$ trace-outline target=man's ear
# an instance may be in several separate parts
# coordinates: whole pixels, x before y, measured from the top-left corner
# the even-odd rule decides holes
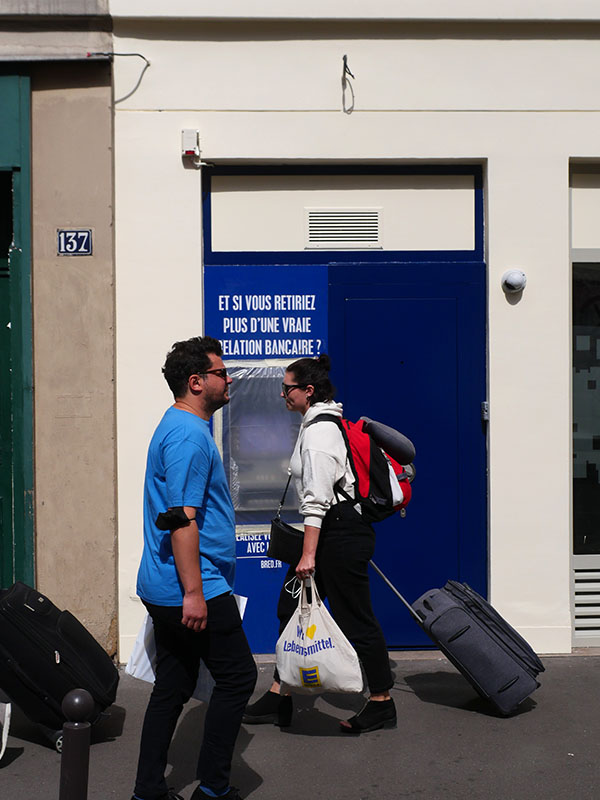
[[[307,396],[312,396],[314,393],[314,386],[309,384],[306,388]]]
[[[188,379],[188,388],[191,393],[195,395],[199,395],[203,390],[204,386],[204,382],[202,378],[199,374],[191,374]]]

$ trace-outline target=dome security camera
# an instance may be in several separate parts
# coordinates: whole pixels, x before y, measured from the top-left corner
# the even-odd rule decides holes
[[[527,281],[525,273],[518,269],[510,269],[503,274],[501,281],[502,289],[508,294],[512,294],[520,292],[525,288]]]

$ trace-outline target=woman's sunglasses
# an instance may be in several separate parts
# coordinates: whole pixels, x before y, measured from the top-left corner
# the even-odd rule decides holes
[[[305,385],[290,385],[283,383],[281,385],[284,398],[288,396],[290,391],[296,388],[306,388]]]

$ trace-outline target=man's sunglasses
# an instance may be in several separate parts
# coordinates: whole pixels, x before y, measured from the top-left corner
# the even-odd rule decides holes
[[[282,388],[282,392],[285,398],[289,395],[290,391],[296,388],[307,388],[303,385],[290,385],[283,383],[281,384]]]
[[[228,373],[226,368],[218,368],[220,369],[205,370],[202,374],[213,374],[223,379],[223,380],[227,380]]]

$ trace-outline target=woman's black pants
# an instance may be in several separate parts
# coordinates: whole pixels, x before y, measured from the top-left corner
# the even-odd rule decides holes
[[[244,709],[254,689],[257,673],[256,666],[244,633],[234,595],[224,594],[207,601],[208,613],[207,628],[201,632],[194,632],[181,624],[182,608],[146,605],[153,622],[157,650],[156,679],[146,712],[142,732],[137,776],[134,794],[144,800],[156,800],[167,796],[167,787],[164,775],[167,764],[168,749],[183,706],[193,693],[198,679],[200,660],[204,661],[215,683],[206,714],[197,767],[197,776],[203,784],[218,793],[228,788],[233,751]]]
[[[374,553],[375,533],[349,503],[343,502],[332,507],[323,521],[316,557],[315,579],[321,599],[328,598],[330,609],[336,622],[355,648],[364,669],[371,694],[383,693],[393,687],[393,682],[387,649],[383,633],[372,609],[368,571],[368,563]],[[284,586],[295,578],[295,564],[289,568],[280,594],[277,612],[280,623],[280,636],[296,609],[298,604]],[[274,677],[279,683],[279,676],[276,669]]]

